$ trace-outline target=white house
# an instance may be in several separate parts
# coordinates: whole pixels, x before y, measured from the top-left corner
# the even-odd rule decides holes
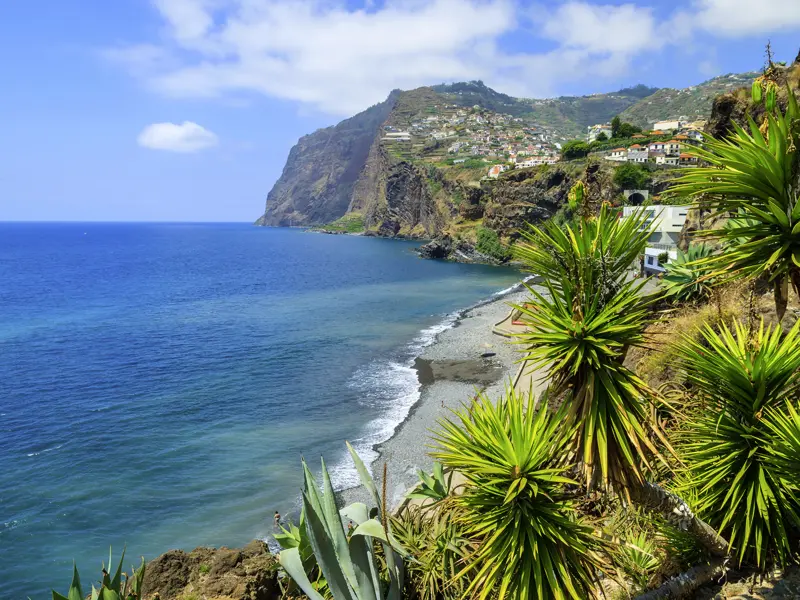
[[[652,247],[647,247],[645,250],[644,261],[644,270],[646,274],[655,275],[666,272],[665,263],[662,264],[659,259],[665,254],[668,256],[668,262],[677,259],[677,250],[664,250]]]
[[[666,120],[654,123],[653,130],[671,131],[677,129],[681,129],[687,122],[680,120]]]
[[[704,140],[704,136],[702,132],[698,130],[694,129],[687,129],[683,134],[688,137],[691,141],[702,143]]]
[[[654,233],[648,238],[648,247],[652,247],[660,251],[676,249],[679,236],[685,222],[688,210],[688,206],[649,205],[651,206],[624,206],[623,211],[623,218],[638,214],[642,211],[646,213],[646,218],[644,226],[648,228],[655,224]]]
[[[390,132],[386,134],[383,138],[384,141],[411,141],[411,134],[408,132],[399,131],[397,132]]]
[[[502,172],[506,171],[508,167],[505,165],[493,165],[489,170],[487,176],[493,179],[497,179]]]
[[[608,160],[616,161],[621,162],[627,162],[627,148],[617,148],[612,150],[610,155],[604,157]]]
[[[669,156],[678,156],[681,152],[682,148],[682,144],[678,139],[673,139],[665,143],[665,153]]]
[[[666,146],[665,142],[651,142],[648,147],[649,152],[666,152]]]
[[[629,147],[627,155],[627,161],[632,162],[643,163],[648,161],[649,151],[648,153],[648,148],[640,146],[639,144],[635,144]]]

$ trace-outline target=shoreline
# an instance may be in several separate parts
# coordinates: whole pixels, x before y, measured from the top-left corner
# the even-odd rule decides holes
[[[504,319],[511,309],[511,304],[520,304],[529,294],[522,284],[531,278],[526,278],[518,284],[495,294],[471,307],[458,311],[450,326],[437,334],[433,341],[422,349],[414,360],[414,368],[417,374],[419,397],[409,409],[405,418],[399,422],[388,439],[373,445],[372,449],[377,455],[370,465],[374,478],[381,479],[384,463],[387,469],[387,503],[393,507],[400,506],[408,490],[418,483],[418,470],[431,471],[434,461],[428,454],[438,420],[448,417],[480,391],[495,399],[513,379],[519,368],[520,353],[506,338],[492,333],[493,326]],[[355,502],[369,502],[366,491],[360,485],[337,490],[337,498],[346,505]]]

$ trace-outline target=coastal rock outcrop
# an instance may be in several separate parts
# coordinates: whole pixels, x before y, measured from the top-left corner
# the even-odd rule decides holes
[[[158,597],[162,600],[179,600],[191,597],[202,598],[206,600],[276,600],[282,596],[278,582],[278,563],[263,541],[255,540],[243,548],[235,549],[223,547],[219,549],[200,547],[188,553],[181,550],[171,550],[147,563],[144,585],[146,598]]]

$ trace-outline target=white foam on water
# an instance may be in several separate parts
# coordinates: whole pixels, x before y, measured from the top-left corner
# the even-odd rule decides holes
[[[493,302],[504,296],[523,289],[535,276],[526,277],[520,282],[494,293],[487,298],[467,308],[450,313],[437,323],[421,331],[408,345],[403,353],[406,358],[397,360],[376,360],[358,369],[349,382],[349,386],[358,393],[361,405],[379,409],[382,415],[367,424],[361,437],[350,441],[363,462],[370,467],[379,456],[373,447],[390,439],[400,424],[404,422],[412,408],[421,398],[421,389],[414,366],[415,359],[427,347],[434,343],[439,335],[455,326],[461,316],[471,309]],[[328,467],[334,487],[338,490],[359,486],[360,480],[349,453],[344,452],[342,458]]]
[[[44,453],[52,452],[61,448],[65,445],[63,444],[59,444],[59,445],[49,448],[44,449],[40,451],[26,454],[29,457],[34,457]]]
[[[433,344],[441,333],[453,328],[464,311],[458,311],[449,314],[441,321],[421,331],[408,345],[403,353],[407,356],[403,362],[385,359],[373,361],[357,370],[348,385],[358,392],[361,405],[380,410],[381,416],[374,419],[366,425],[362,436],[350,441],[362,461],[369,466],[380,456],[373,447],[390,439],[399,425],[407,418],[411,409],[420,399],[421,389],[414,364],[415,359],[424,348]],[[361,485],[358,475],[349,453],[328,468],[335,488],[339,490]]]

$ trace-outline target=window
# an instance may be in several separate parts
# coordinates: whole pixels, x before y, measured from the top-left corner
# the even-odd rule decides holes
[[[650,265],[654,265],[654,257],[650,256],[648,256],[647,259],[647,263]]]

